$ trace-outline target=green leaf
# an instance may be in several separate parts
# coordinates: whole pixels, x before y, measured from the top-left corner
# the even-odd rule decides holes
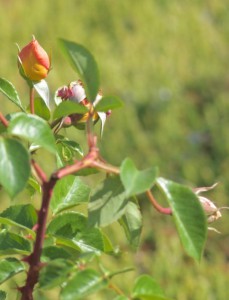
[[[83,156],[83,151],[81,147],[77,142],[70,140],[69,140],[63,139],[65,140],[61,140],[61,143],[65,146],[72,150],[75,153],[80,154],[80,156]]]
[[[5,291],[0,290],[0,300],[5,300],[7,295]]]
[[[128,300],[130,299],[124,296],[118,296],[113,299],[114,300]]]
[[[64,101],[58,105],[55,110],[53,114],[53,118],[56,119],[58,119],[69,115],[78,113],[79,114],[84,114],[89,111],[88,110],[86,107],[80,104],[76,103],[72,101]]]
[[[126,199],[126,194],[122,184],[119,177],[115,176],[116,177],[110,177],[105,180],[95,191],[90,200],[88,207],[89,213],[88,211],[88,216],[89,226],[93,227],[94,226],[105,226],[110,224],[119,219],[125,212],[126,207],[129,199]]]
[[[17,234],[7,231],[2,231],[0,234],[0,254],[6,255],[13,254],[22,254],[27,255],[30,253],[31,249],[31,247],[29,241]]]
[[[71,254],[69,253],[61,247],[57,246],[47,246],[49,247],[44,247],[42,251],[42,261],[48,261],[60,258],[65,259],[69,259],[71,256]]]
[[[175,222],[182,244],[187,253],[196,260],[200,261],[204,247],[205,242],[206,238],[207,232],[206,218],[204,212],[200,203],[196,195],[187,187],[162,178],[159,178],[157,182],[159,186],[163,191],[172,210]]]
[[[0,92],[1,92],[10,100],[15,104],[23,111],[25,111],[23,107],[22,106],[21,101],[15,88],[10,82],[5,79],[1,78],[0,79]]]
[[[1,284],[8,279],[17,274],[25,270],[25,267],[23,263],[15,258],[11,257],[8,258],[0,260],[0,282]]]
[[[55,144],[55,140],[52,131],[46,121],[39,117],[35,115],[28,114],[22,113],[17,113],[10,123],[8,128],[8,132],[12,134],[26,139],[31,142],[39,145],[40,146],[45,148],[49,151],[55,153],[56,151]]]
[[[125,232],[127,238],[131,245],[135,250],[138,248],[140,240],[140,236],[142,228],[142,217],[141,215],[139,206],[132,202],[128,202],[125,213],[121,218],[119,221]]]
[[[57,143],[56,147],[57,149],[56,155],[57,165],[58,168],[61,168],[67,165],[70,165],[74,163],[73,156],[73,154],[70,148],[66,146],[61,143]]]
[[[147,169],[142,171],[138,171],[133,162],[131,159],[127,158],[123,162],[120,169],[120,174],[121,180],[126,190],[127,195],[130,196],[139,194],[144,192],[150,189],[154,185],[158,171],[157,167]]]
[[[30,168],[29,153],[18,140],[9,138],[4,138],[0,137],[0,182],[12,198],[16,196],[19,192],[23,190],[26,185],[28,179],[30,174]]]
[[[85,86],[86,94],[89,100],[92,102],[94,101],[97,95],[99,88],[100,83],[99,82],[99,74],[98,67],[94,58],[90,52],[86,48],[81,45],[64,39],[60,39],[59,41],[63,52],[65,56],[72,66],[75,71],[79,74]]]
[[[65,259],[56,259],[46,264],[42,269],[39,276],[39,282],[40,288],[45,289],[49,289],[62,284],[66,281],[71,273],[75,268],[74,263],[69,262]]]
[[[95,228],[87,228],[87,219],[84,215],[74,212],[66,212],[56,216],[50,223],[47,229],[47,233],[55,237],[59,245],[62,244],[69,247],[73,248],[79,251],[86,252],[95,251],[104,251],[104,246],[103,237],[99,229]]]
[[[123,102],[119,97],[115,96],[105,96],[101,98],[101,99],[95,107],[97,111],[102,112],[107,112],[107,111],[122,107],[123,106]]]
[[[32,228],[37,222],[37,214],[35,208],[30,204],[26,204],[28,205],[18,205],[12,206],[8,208],[0,214],[0,223],[10,226],[18,227],[21,229],[25,230],[34,237],[35,237],[35,233],[32,229]]]
[[[50,111],[41,97],[38,97],[34,99],[34,104],[35,114],[43,119],[47,121],[50,119]]]
[[[136,281],[133,290],[132,294],[132,298],[138,300],[136,299],[143,300],[169,300],[169,299],[165,297],[163,292],[162,290],[155,281],[154,279],[147,275],[141,275]]]
[[[34,299],[35,300],[50,300],[49,294],[47,297],[47,292],[45,290],[39,289],[35,289],[33,293]]]
[[[15,227],[19,229],[27,231],[28,234],[32,235],[32,237],[35,237],[35,232],[32,230],[28,228],[23,226],[23,225],[17,223],[11,220],[6,218],[0,217],[0,224],[3,224],[10,227]]]
[[[53,194],[51,201],[51,208],[53,212],[53,214],[56,214],[63,210],[67,209],[79,204],[88,202],[89,199],[90,189],[87,185],[83,183],[81,179],[72,175],[70,175],[58,181],[54,189]]]
[[[41,187],[37,180],[36,181],[33,177],[29,177],[29,180],[28,180],[26,189],[29,191],[31,197],[32,196],[36,193],[36,192],[41,193]]]
[[[73,175],[82,176],[86,176],[99,173],[99,171],[95,168],[89,168],[91,167],[80,170]]]
[[[11,206],[5,210],[1,213],[0,212],[0,217],[5,218],[6,218],[13,221],[18,224],[31,229],[37,222],[37,213],[34,207],[30,204],[27,204],[23,205],[17,205]]]
[[[105,233],[102,233],[103,240],[104,250],[105,253],[114,253],[114,251],[115,251],[113,246],[110,240]]]
[[[79,272],[75,274],[75,276],[69,280],[64,288],[62,289],[60,299],[63,300],[72,300],[83,299],[93,293],[95,293],[104,288],[108,286],[108,280],[103,276],[102,276],[94,270],[90,269],[88,269]]]

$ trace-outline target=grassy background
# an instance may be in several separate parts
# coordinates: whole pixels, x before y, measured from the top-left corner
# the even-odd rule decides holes
[[[78,78],[64,60],[57,43],[57,38],[61,37],[81,43],[93,53],[99,65],[101,76],[101,86],[105,94],[117,94],[125,101],[125,108],[113,112],[106,126],[101,146],[103,154],[111,163],[119,165],[126,156],[130,156],[141,169],[151,165],[158,165],[162,176],[193,186],[207,186],[220,181],[218,188],[209,194],[218,206],[229,205],[228,195],[229,191],[229,139],[228,134],[229,114],[229,11],[226,6],[227,1],[219,0],[198,1],[160,0],[76,0],[48,0],[33,1],[29,0],[0,0],[0,18],[1,22],[0,35],[0,76],[6,78],[15,85],[24,103],[28,102],[27,89],[24,82],[18,75],[16,61],[17,50],[15,42],[22,47],[29,42],[33,33],[42,46],[52,54],[52,62],[53,68],[48,77],[49,88],[54,92],[58,87]],[[138,266],[134,275],[123,275],[118,279],[125,290],[131,288],[128,284],[137,274],[143,271],[152,275],[162,285],[167,295],[179,300],[200,300],[228,299],[229,269],[228,263],[229,257],[229,214],[224,210],[223,218],[214,224],[223,234],[209,233],[204,259],[200,265],[196,265],[186,257],[182,250],[171,219],[156,214],[143,197],[141,199],[144,224],[141,247],[136,255],[127,248],[123,255],[123,263]],[[1,112],[8,113],[16,108],[0,95]],[[127,247],[125,239],[117,227],[114,231],[116,239],[120,241],[123,248]],[[77,131],[69,131],[76,140],[81,138]],[[100,299],[109,299],[107,295],[102,294]],[[116,260],[110,264],[117,265]],[[3,194],[2,199],[7,200]]]

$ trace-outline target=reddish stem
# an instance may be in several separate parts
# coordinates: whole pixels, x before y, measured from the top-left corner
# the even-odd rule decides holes
[[[9,123],[9,122],[0,111],[0,120],[2,124],[6,127],[8,127]]]
[[[35,285],[38,281],[39,273],[41,266],[40,258],[41,256],[45,235],[47,219],[48,215],[48,211],[53,190],[54,187],[57,181],[55,178],[51,178],[48,182],[44,182],[42,187],[43,189],[42,205],[38,215],[37,232],[36,238],[33,251],[26,261],[28,262],[30,266],[27,275],[27,279],[24,287],[19,288],[22,294],[21,300],[33,300],[33,290]]]
[[[120,174],[120,172],[119,168],[116,167],[108,164],[101,161],[93,161],[91,165],[91,166],[96,168],[99,169],[106,171],[108,173],[110,173],[118,175]]]
[[[155,209],[159,212],[163,214],[170,215],[172,215],[172,211],[171,208],[165,208],[160,205],[156,200],[150,190],[149,189],[146,193],[151,203]]]
[[[98,148],[94,147],[92,147],[90,151],[81,161],[77,161],[75,164],[67,166],[55,172],[52,177],[58,179],[64,178],[63,177],[77,172],[78,171],[87,167],[91,167],[94,161],[97,159],[98,155]]]
[[[42,183],[47,182],[47,177],[46,175],[39,165],[33,160],[31,162],[33,167],[36,172],[36,173],[41,181]]]
[[[34,114],[35,113],[34,102],[34,96],[35,92],[34,91],[34,87],[30,87],[30,110],[31,114]]]

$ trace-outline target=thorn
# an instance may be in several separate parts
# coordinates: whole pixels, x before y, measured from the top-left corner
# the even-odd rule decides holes
[[[33,231],[37,231],[39,226],[39,224],[35,224],[32,228]]]
[[[31,263],[31,254],[28,256],[26,256],[21,259],[21,261],[25,262],[29,264]]]

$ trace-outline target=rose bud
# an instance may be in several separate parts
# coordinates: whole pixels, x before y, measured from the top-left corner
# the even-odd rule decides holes
[[[19,52],[18,56],[19,68],[20,72],[23,77],[32,81],[40,81],[45,78],[46,78],[50,69],[50,60],[48,55],[45,50],[41,47],[37,40],[33,37],[33,40],[20,51]]]

